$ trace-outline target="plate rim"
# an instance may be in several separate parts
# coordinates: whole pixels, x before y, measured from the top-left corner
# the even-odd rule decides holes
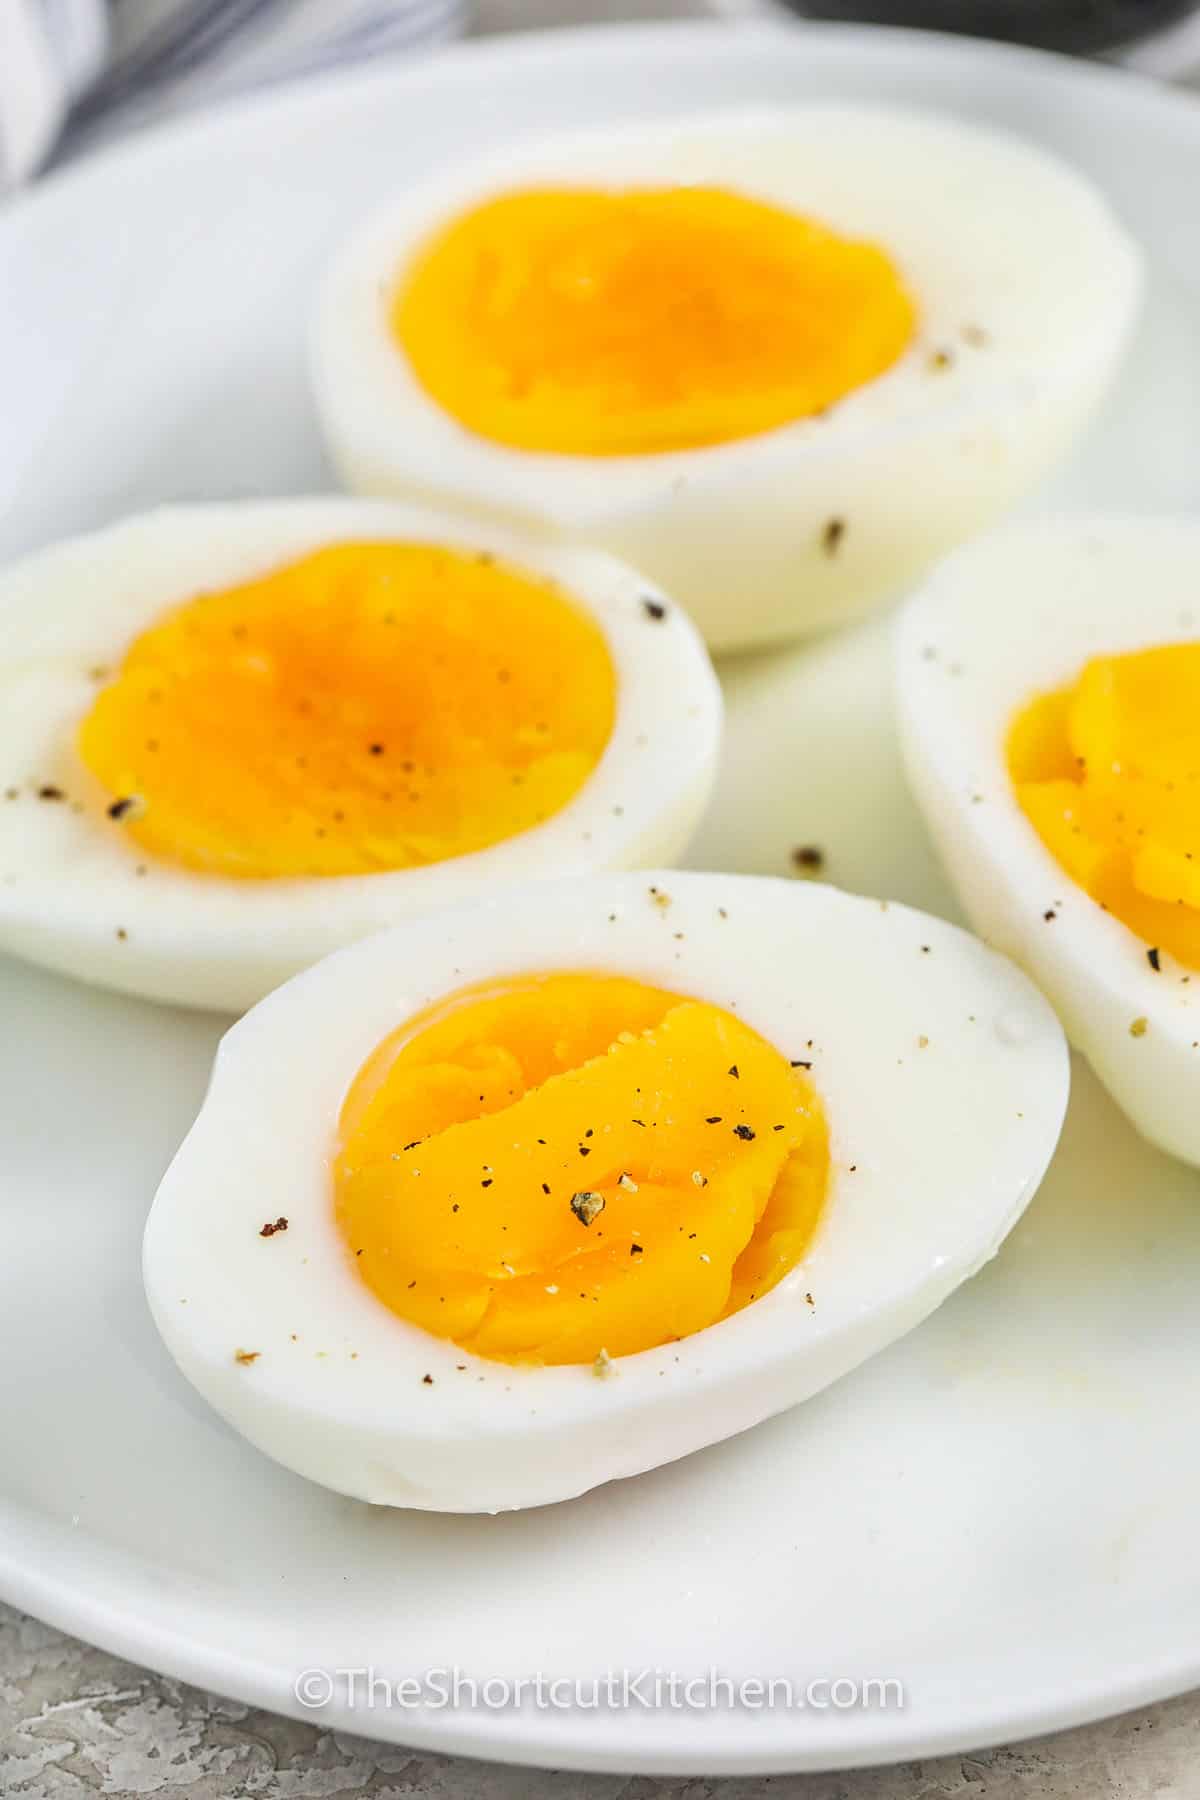
[[[1186,1670],[1170,1655],[1081,1684],[1069,1699],[1043,1699],[1015,1713],[991,1699],[950,1723],[906,1735],[890,1730],[867,1740],[851,1736],[836,1745],[774,1745],[762,1750],[723,1735],[694,1754],[647,1741],[623,1759],[611,1725],[600,1730],[575,1724],[570,1742],[525,1727],[525,1713],[445,1710],[427,1725],[419,1713],[389,1708],[361,1713],[340,1703],[309,1709],[299,1703],[291,1686],[269,1665],[235,1651],[224,1653],[224,1665],[237,1664],[232,1678],[213,1673],[221,1657],[185,1630],[155,1621],[151,1627],[48,1574],[30,1577],[0,1545],[0,1599],[121,1659],[208,1692],[326,1730],[347,1732],[370,1741],[509,1766],[654,1777],[750,1777],[886,1766],[1021,1743],[1119,1715],[1200,1687],[1200,1651]],[[495,1729],[496,1719],[521,1720],[522,1731]],[[483,1728],[462,1736],[461,1721],[483,1721]],[[906,1706],[886,1714],[888,1721],[910,1717]],[[570,1714],[573,1720],[589,1721],[586,1709]],[[885,1715],[850,1713],[841,1717],[868,1719]],[[445,1730],[436,1720],[456,1721],[458,1729]]]
[[[1136,70],[998,39],[961,36],[950,32],[870,24],[760,18],[733,24],[722,15],[705,18],[600,22],[465,38],[427,51],[380,58],[377,64],[320,70],[254,92],[219,96],[210,106],[138,125],[78,157],[50,167],[41,178],[19,190],[0,213],[0,236],[40,212],[71,201],[75,192],[151,154],[181,153],[231,129],[263,127],[275,117],[358,93],[365,95],[420,81],[432,71],[435,82],[467,80],[476,64],[518,65],[567,60],[603,48],[616,53],[631,41],[650,54],[667,45],[694,55],[733,30],[739,44],[761,49],[764,55],[779,45],[844,46],[855,42],[960,62],[1008,63],[1031,74],[1054,72],[1070,84],[1167,112],[1200,126],[1200,104],[1191,92]]]
[[[22,1520],[41,1516],[0,1497],[0,1596],[15,1607],[110,1653],[188,1683],[311,1724],[418,1749],[512,1765],[657,1776],[728,1776],[831,1771],[969,1751],[1064,1730],[1182,1693],[1200,1684],[1200,1653],[1141,1658],[1017,1707],[990,1699],[974,1699],[936,1727],[908,1729],[909,1709],[888,1713],[885,1729],[821,1744],[810,1730],[793,1738],[778,1728],[769,1746],[755,1747],[754,1733],[725,1727],[694,1754],[648,1740],[624,1757],[610,1725],[597,1731],[584,1714],[574,1713],[571,1742],[528,1726],[522,1713],[438,1713],[426,1724],[418,1714],[396,1710],[364,1715],[337,1704],[310,1711],[297,1702],[284,1672],[161,1619],[76,1587],[55,1569],[53,1550],[42,1568],[35,1554],[18,1554]],[[176,159],[198,158],[215,134],[263,132],[296,113],[320,113],[430,80],[453,91],[481,70],[499,75],[606,55],[617,62],[629,53],[700,57],[731,27],[716,19],[586,25],[468,40],[424,55],[382,60],[374,67],[327,71],[248,96],[230,96],[197,113],[147,125],[51,172],[0,212],[0,249],[38,227],[43,216],[84,204],[93,188],[103,192],[136,165],[142,182]],[[753,59],[804,48],[839,52],[854,44],[885,60],[898,54],[948,65],[1006,64],[1015,80],[1066,82],[1076,95],[1135,114],[1165,116],[1200,144],[1200,100],[1139,73],[1018,45],[894,27],[761,21],[736,26],[739,49]],[[51,1531],[60,1547],[70,1540],[57,1519]]]

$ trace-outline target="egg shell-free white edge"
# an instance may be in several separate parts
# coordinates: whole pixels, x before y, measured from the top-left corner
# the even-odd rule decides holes
[[[162,509],[32,555],[0,573],[0,948],[84,980],[184,1005],[240,1010],[324,954],[412,913],[449,905],[503,883],[670,862],[682,851],[708,798],[715,775],[722,722],[721,694],[702,642],[683,610],[652,583],[600,551],[530,542],[528,537],[402,503],[320,498]],[[165,609],[195,593],[244,581],[334,540],[407,538],[487,552],[560,583],[601,626],[617,673],[616,716],[612,736],[596,769],[575,798],[545,824],[480,851],[420,868],[359,876],[251,881],[198,873],[146,854],[105,811],[110,798],[78,760],[75,734],[98,689],[93,670],[114,667],[131,640]],[[38,800],[43,784],[62,789],[65,801]],[[666,616],[652,617],[643,600],[663,600]]]
[[[959,929],[908,909],[819,886],[743,876],[668,873],[595,876],[421,918],[335,955],[270,996],[225,1036],[202,1112],[163,1181],[146,1225],[143,1272],[154,1319],[182,1371],[220,1413],[270,1456],[316,1481],[367,1501],[445,1511],[489,1511],[550,1503],[672,1460],[743,1429],[811,1395],[916,1324],[994,1252],[1035,1191],[1057,1141],[1068,1092],[1068,1056],[1060,1026],[1044,999],[1011,964]],[[677,1344],[618,1359],[605,1379],[588,1367],[514,1367],[479,1359],[395,1317],[361,1284],[332,1218],[330,1163],[341,1104],[362,1061],[396,1024],[447,991],[497,974],[556,969],[620,972],[728,1007],[793,1058],[808,1059],[831,1126],[833,1171],[825,1214],[807,1256],[773,1292],[740,1313]],[[261,1223],[283,1212],[289,1229],[262,1240]]]
[[[313,391],[333,460],[353,492],[415,494],[539,528],[552,538],[600,544],[652,574],[688,606],[709,644],[717,650],[780,640],[846,621],[905,586],[933,559],[994,520],[1057,462],[1087,422],[1106,388],[1135,318],[1142,283],[1140,254],[1097,189],[1062,161],[1013,136],[931,114],[835,103],[690,116],[520,144],[424,180],[398,183],[398,199],[365,223],[332,264],[313,325]],[[892,368],[817,417],[724,445],[653,455],[591,457],[522,452],[468,432],[426,394],[391,336],[386,312],[398,272],[419,242],[454,213],[516,184],[567,182],[613,187],[713,182],[809,215],[885,246],[898,264],[921,314],[914,343]],[[831,549],[830,521],[842,529]]]
[[[965,909],[980,933],[1026,968],[1055,1006],[1069,1034],[1114,1098],[1146,1138],[1179,1157],[1200,1164],[1200,977],[1163,952],[1158,973],[1149,964],[1146,944],[1068,878],[1018,806],[1005,765],[1005,741],[1016,712],[1036,694],[1071,682],[1090,657],[1200,636],[1200,520],[1135,518],[1071,519],[1010,528],[949,558],[904,611],[897,628],[897,688],[901,740],[910,783]],[[1129,1027],[1143,1018],[1147,1029],[1135,1037]]]

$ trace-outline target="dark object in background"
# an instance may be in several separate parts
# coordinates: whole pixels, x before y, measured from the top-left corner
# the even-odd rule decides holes
[[[1192,12],[1198,0],[783,0],[791,10],[806,17],[934,29],[1019,42],[1076,53],[1091,53],[1129,44]]]

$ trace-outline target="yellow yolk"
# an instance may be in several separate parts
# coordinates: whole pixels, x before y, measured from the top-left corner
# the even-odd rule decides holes
[[[507,192],[456,217],[433,235],[401,277],[392,301],[392,332],[421,385],[440,406],[478,436],[520,449],[597,456],[659,452],[712,445],[757,434],[820,412],[891,367],[912,339],[917,315],[899,274],[886,252],[773,205],[718,188],[670,187],[621,191],[557,188]]]
[[[1016,717],[1008,741],[1009,768],[1021,806],[1045,844],[1072,879],[1152,947],[1168,950],[1188,966],[1200,968],[1200,642],[1183,642],[1132,653],[1092,659],[1072,685],[1036,698]]]
[[[233,877],[337,876],[416,867],[477,850],[531,828],[565,807],[593,771],[612,732],[616,674],[601,630],[566,594],[491,559],[423,543],[336,544],[235,588],[194,597],[166,612],[131,645],[114,679],[101,691],[78,733],[81,758],[114,800],[111,810],[143,850],[198,870]]]
[[[520,1362],[575,1363],[646,1350],[697,1331],[766,1293],[798,1261],[813,1233],[827,1185],[827,1133],[812,1085],[779,1051],[725,1010],[623,978],[578,973],[519,978],[461,992],[408,1022],[380,1045],[357,1077],[343,1109],[334,1178],[336,1217],[357,1270],[382,1302],[403,1318],[484,1357]]]

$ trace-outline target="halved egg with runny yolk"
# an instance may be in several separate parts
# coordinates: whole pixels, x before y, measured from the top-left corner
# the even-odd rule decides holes
[[[337,1218],[356,1268],[378,1297],[399,1316],[484,1357],[553,1364],[630,1354],[693,1334],[769,1291],[804,1253],[821,1210],[828,1170],[827,1132],[812,1083],[759,1034],[722,1008],[618,976],[565,973],[502,981],[452,996],[391,1034],[363,1067],[345,1103],[335,1175]]]
[[[184,1375],[238,1431],[286,1466],[356,1499],[442,1511],[482,1512],[546,1504],[660,1465],[733,1435],[816,1393],[917,1324],[993,1253],[1033,1195],[1060,1131],[1069,1080],[1064,1036],[1046,1000],[994,951],[944,921],[819,884],[677,870],[539,883],[415,917],[332,956],[267,997],[223,1039],[201,1113],[158,1191],[146,1226],[143,1266],[151,1314]]]
[[[1157,1146],[1200,1167],[1200,611],[1197,606],[1200,523],[1194,516],[1076,516],[1021,525],[973,544],[949,559],[907,607],[897,638],[898,719],[909,778],[968,916],[981,935],[1024,965],[1056,1008],[1069,1037],[1137,1128]]]
[[[1193,640],[1091,659],[1072,683],[1036,697],[1017,714],[1008,741],[1009,767],[1021,808],[1070,878],[1158,952],[1167,950],[1192,968],[1200,968],[1200,642]]]
[[[617,455],[697,448],[743,438],[820,412],[889,368],[907,347],[916,329],[916,309],[896,265],[882,247],[850,237],[789,209],[715,186],[644,187],[618,191],[566,186],[520,189],[491,198],[449,220],[419,251],[397,286],[391,317],[394,335],[430,396],[478,436],[517,448],[580,455]]]
[[[312,370],[316,403],[335,468],[351,492],[431,496],[498,520],[522,520],[558,542],[590,543],[625,557],[680,597],[712,649],[759,647],[841,624],[908,586],[924,567],[992,521],[1061,458],[1095,408],[1118,360],[1137,308],[1141,259],[1100,192],[1037,146],[961,119],[878,105],[804,100],[788,105],[619,121],[567,136],[481,144],[476,159],[407,176],[334,258],[313,325]]]
[[[672,596],[611,555],[425,507],[328,497],[161,509],[38,552],[0,572],[0,949],[85,980],[172,1003],[241,1011],[319,957],[400,919],[545,878],[668,864],[682,853],[714,782],[722,714],[720,688],[694,624]]]
[[[343,875],[411,868],[478,850],[542,823],[572,799],[596,766],[612,731],[616,677],[603,632],[561,589],[481,554],[423,542],[352,542],[323,547],[243,584],[186,599],[139,634],[82,722],[78,744],[83,761],[127,812],[127,830],[142,848],[199,870],[246,878]]]

